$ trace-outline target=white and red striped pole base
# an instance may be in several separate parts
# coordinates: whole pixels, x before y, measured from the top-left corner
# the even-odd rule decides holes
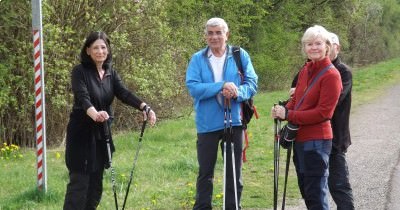
[[[45,172],[46,174],[45,165],[45,156],[46,148],[45,150],[44,131],[43,133],[44,128],[43,123],[44,125],[44,119],[43,94],[42,67],[41,49],[40,30],[33,30],[34,55],[34,67],[35,75],[34,73],[35,96],[35,112],[36,136],[37,158],[37,185],[39,190],[43,190],[46,181]]]

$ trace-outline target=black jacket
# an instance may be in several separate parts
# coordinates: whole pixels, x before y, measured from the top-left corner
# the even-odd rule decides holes
[[[124,103],[139,109],[142,102],[139,98],[130,92],[123,84],[120,77],[115,70],[111,68],[107,69],[101,81],[96,67],[90,64],[80,64],[74,67],[71,77],[72,85],[72,89],[74,96],[74,103],[67,129],[66,150],[65,155],[67,168],[71,171],[80,172],[91,172],[95,170],[99,167],[105,166],[107,169],[108,159],[105,134],[103,124],[94,122],[85,112],[89,107],[94,106],[98,111],[103,110],[107,111],[110,116],[113,116],[111,105],[115,96]],[[109,135],[111,150],[115,151],[110,132]],[[98,165],[99,160],[104,161],[104,165]]]
[[[339,152],[346,152],[348,147],[351,145],[351,139],[349,125],[349,121],[351,105],[352,80],[352,74],[349,67],[346,64],[342,63],[339,57],[338,57],[332,62],[340,73],[341,77],[342,83],[343,88],[339,98],[338,103],[335,109],[333,116],[331,120],[333,132],[333,144],[332,153]]]

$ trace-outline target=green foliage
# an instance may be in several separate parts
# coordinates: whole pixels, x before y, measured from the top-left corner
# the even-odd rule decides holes
[[[400,2],[396,0],[386,0],[384,5],[383,6],[382,22],[381,23],[383,28],[388,29],[383,31],[382,30],[382,34],[384,42],[384,48],[387,49],[388,57],[392,58],[399,54],[400,48],[400,42],[397,40],[400,40],[400,34],[398,31],[400,27]]]
[[[73,100],[70,84],[70,73],[73,66],[79,63],[79,55],[84,39],[90,31],[104,30],[110,37],[113,55],[114,67],[120,74],[127,86],[156,110],[158,117],[162,119],[186,116],[192,111],[191,104],[185,85],[185,73],[188,61],[193,53],[206,45],[204,37],[204,27],[206,20],[212,17],[222,17],[227,21],[230,30],[229,43],[241,46],[248,51],[258,75],[260,90],[272,90],[287,89],[293,76],[303,64],[305,59],[301,52],[301,36],[306,29],[316,23],[339,35],[342,49],[342,58],[350,65],[356,67],[399,56],[400,50],[400,16],[400,4],[398,0],[367,1],[349,0],[338,1],[288,0],[220,0],[216,1],[180,0],[173,1],[161,0],[122,0],[104,1],[68,0],[44,0],[42,4],[46,106],[46,125],[49,145],[59,145],[65,137],[65,130]],[[18,145],[30,147],[34,145],[34,98],[33,65],[31,27],[31,1],[23,0],[18,1],[1,0],[0,7],[0,87],[0,136]],[[114,108],[115,112],[115,126],[120,130],[139,125],[140,116],[137,111],[116,101]]]
[[[271,5],[269,9],[273,9],[274,13],[267,14],[266,19],[261,20],[254,29],[252,38],[255,40],[250,43],[249,48],[253,50],[252,59],[257,72],[260,76],[259,83],[262,89],[281,89],[285,83],[288,84],[289,78],[286,76],[290,73],[298,70],[293,68],[293,63],[302,63],[303,61],[298,59],[300,51],[298,48],[299,39],[289,23],[286,19],[291,19],[290,15],[293,14],[291,5],[280,6],[278,5]],[[264,25],[268,25],[268,27],[263,27]]]
[[[0,90],[0,114],[3,114],[4,110],[6,110],[7,109],[8,101],[10,98],[12,93],[12,89],[9,85],[7,81],[7,79],[9,76],[10,75],[9,68],[2,64],[0,64],[0,87],[2,87]]]
[[[32,134],[32,123],[31,118],[34,105],[33,100],[33,76],[32,37],[28,36],[30,27],[27,27],[26,24],[30,24],[30,8],[29,1],[0,1],[0,21],[2,24],[0,27],[0,71],[1,77],[0,82],[2,86],[0,93],[1,98],[0,125],[1,136],[6,139],[17,145],[29,145],[28,139]]]

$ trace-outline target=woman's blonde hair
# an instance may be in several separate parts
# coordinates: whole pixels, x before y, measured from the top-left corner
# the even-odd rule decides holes
[[[323,27],[319,25],[315,25],[313,26],[308,28],[305,32],[301,40],[302,44],[302,52],[305,53],[305,44],[314,40],[317,38],[322,38],[322,40],[326,43],[327,47],[326,55],[328,55],[331,50],[332,46],[332,44],[330,38],[330,33]]]

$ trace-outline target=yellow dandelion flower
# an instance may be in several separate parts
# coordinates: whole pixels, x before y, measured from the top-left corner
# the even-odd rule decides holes
[[[56,159],[59,159],[61,156],[62,155],[58,152],[55,153]]]

